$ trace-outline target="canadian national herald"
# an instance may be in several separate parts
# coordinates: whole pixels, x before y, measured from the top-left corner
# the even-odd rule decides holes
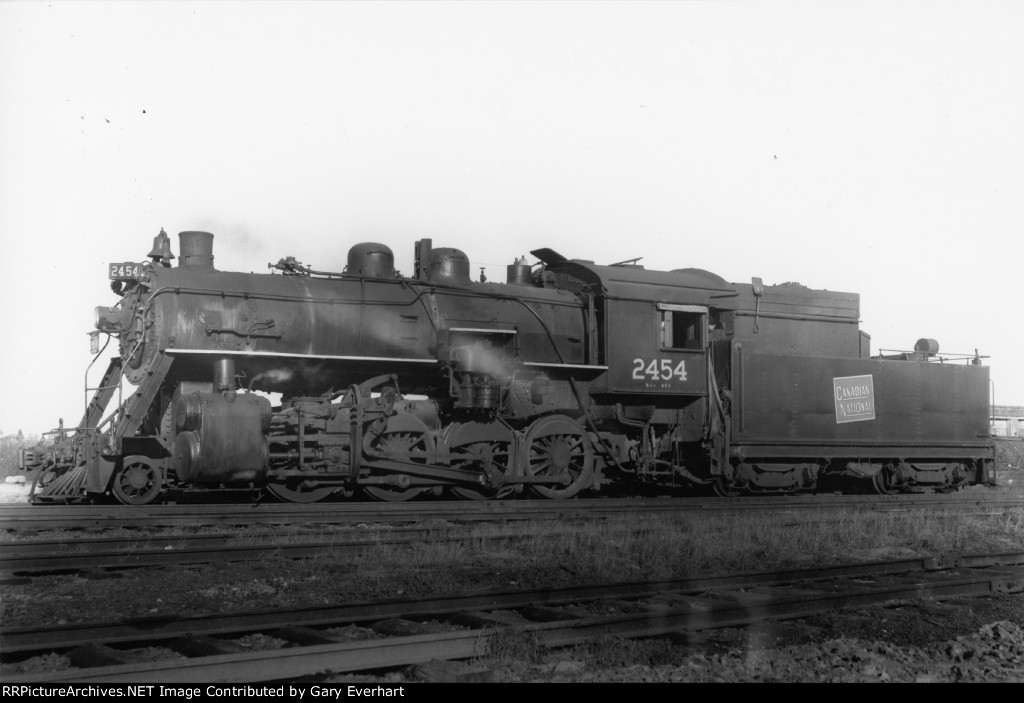
[[[875,413],[873,383],[872,375],[833,378],[836,415],[836,423],[842,423],[875,419]]]

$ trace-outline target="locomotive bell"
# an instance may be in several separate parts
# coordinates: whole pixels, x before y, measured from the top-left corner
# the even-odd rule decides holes
[[[351,275],[378,278],[394,278],[394,256],[392,250],[384,244],[369,242],[357,244],[351,247],[348,253],[348,263],[346,269],[346,273]]]
[[[152,259],[155,263],[159,263],[165,266],[170,266],[170,261],[176,258],[171,251],[169,238],[164,229],[162,227],[160,231],[154,238],[153,247],[151,251],[147,256]]]

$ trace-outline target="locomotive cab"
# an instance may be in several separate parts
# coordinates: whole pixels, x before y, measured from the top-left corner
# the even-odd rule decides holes
[[[594,339],[595,362],[608,365],[608,372],[590,383],[590,391],[600,402],[629,406],[656,405],[666,408],[681,407],[708,394],[710,321],[713,305],[737,295],[731,285],[713,274],[691,270],[669,272],[649,271],[637,265],[598,266],[588,262],[552,257],[547,270],[558,286],[587,292],[592,300],[591,326]],[[545,254],[547,250],[537,250],[534,254]]]
[[[604,384],[598,384],[592,389],[596,393],[604,392],[642,403],[644,397],[652,394],[671,396],[705,396],[707,392],[707,363],[708,307],[701,305],[639,301],[609,300],[606,304],[606,311],[620,322],[604,341],[610,369]]]

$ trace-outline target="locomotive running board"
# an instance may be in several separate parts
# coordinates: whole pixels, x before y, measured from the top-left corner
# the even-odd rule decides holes
[[[398,358],[394,357],[354,356],[324,355],[292,353],[285,353],[261,351],[245,351],[209,349],[182,349],[168,348],[161,351],[169,355],[204,355],[250,357],[287,358],[346,361],[361,361],[382,362],[438,364],[437,359]]]

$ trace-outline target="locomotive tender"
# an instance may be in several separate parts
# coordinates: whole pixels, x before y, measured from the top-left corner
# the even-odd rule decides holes
[[[38,470],[35,502],[66,502],[111,495],[124,504],[148,504],[173,489],[263,488],[284,501],[305,502],[364,494],[379,500],[405,500],[422,495],[485,499],[528,493],[557,500],[593,491],[667,492],[705,486],[723,495],[812,491],[825,484],[872,487],[882,494],[994,481],[988,418],[989,375],[979,356],[939,357],[935,340],[921,339],[912,352],[870,358],[869,336],[859,330],[859,296],[792,285],[734,284],[700,268],[658,272],[630,263],[606,266],[566,258],[549,249],[533,250],[536,266],[522,259],[507,267],[507,283],[471,282],[469,259],[460,251],[417,241],[413,276],[399,275],[390,248],[369,242],[352,246],[344,273],[317,272],[290,258],[280,260],[267,275],[215,270],[212,233],[181,232],[178,266],[162,229],[146,262],[110,264],[111,286],[121,301],[96,310],[96,331],[120,343],[77,428],[60,431],[53,447],[25,453],[22,468]],[[274,408],[267,394],[281,394]]]

